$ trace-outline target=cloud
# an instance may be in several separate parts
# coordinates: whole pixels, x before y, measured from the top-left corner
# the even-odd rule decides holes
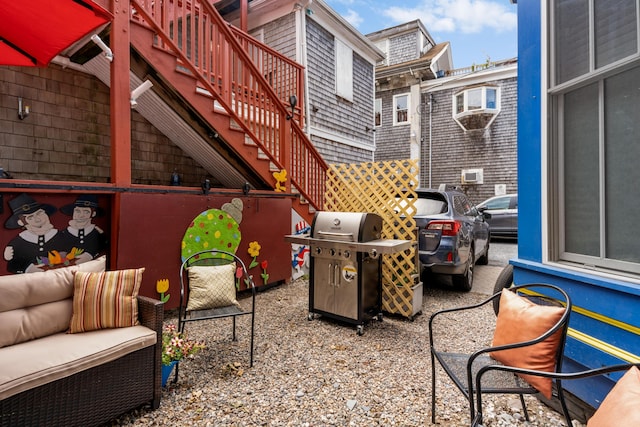
[[[349,9],[346,14],[343,14],[342,17],[348,22],[355,27],[358,28],[363,21],[363,17],[357,12],[351,9]]]
[[[477,33],[491,28],[497,32],[515,30],[517,23],[517,14],[510,11],[501,3],[488,0],[421,0],[417,6],[409,8],[401,7],[392,7],[384,9],[382,13],[397,23],[402,23],[420,19],[429,32],[460,32],[468,34]]]

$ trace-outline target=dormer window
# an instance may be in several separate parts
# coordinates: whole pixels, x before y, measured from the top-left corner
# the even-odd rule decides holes
[[[500,111],[499,92],[499,88],[491,86],[481,86],[477,87],[469,88],[455,94],[453,100],[454,119],[465,131],[486,129],[493,121]]]

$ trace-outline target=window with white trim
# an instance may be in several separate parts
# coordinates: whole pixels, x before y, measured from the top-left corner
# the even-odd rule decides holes
[[[382,100],[381,98],[377,98],[375,99],[374,110],[374,126],[379,128],[382,124]]]
[[[353,52],[351,48],[336,38],[335,42],[336,60],[335,64],[336,86],[336,95],[353,102]]]
[[[483,86],[464,90],[458,93],[454,97],[454,106],[455,116],[458,117],[468,114],[476,113],[480,111],[495,112],[499,111],[499,99],[498,94],[499,88],[495,87]]]
[[[393,95],[393,125],[400,125],[409,124],[409,94],[403,94],[399,95]]]
[[[476,86],[478,87],[468,88],[454,94],[453,99],[453,118],[465,131],[472,130],[484,129],[490,126],[500,112],[500,96],[499,87],[491,86]]]
[[[638,11],[636,2],[625,2],[549,0],[550,67],[549,109],[552,113],[550,120],[550,193],[554,195],[549,239],[552,245],[551,260],[574,263],[590,270],[599,269],[637,277],[640,273],[640,253],[636,231],[640,210],[640,193],[636,190],[640,177],[640,145],[637,140],[640,130],[640,56],[638,50]]]

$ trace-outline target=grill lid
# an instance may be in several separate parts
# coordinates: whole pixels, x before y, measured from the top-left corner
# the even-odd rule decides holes
[[[382,218],[378,215],[370,213],[344,212],[334,212],[322,211],[315,214],[311,234],[313,238],[349,242],[362,242],[371,240],[380,239],[382,230]]]

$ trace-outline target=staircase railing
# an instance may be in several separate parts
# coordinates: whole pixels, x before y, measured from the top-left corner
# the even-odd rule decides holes
[[[283,102],[281,96],[296,95],[302,102],[302,69],[289,67],[290,60],[262,44],[258,50],[259,42],[246,36],[239,38],[209,2],[177,0],[131,0],[131,19],[150,28],[157,34],[156,47],[171,51],[177,58],[181,71],[191,74],[234,120],[257,147],[261,149],[277,169],[287,171],[289,181],[306,201],[316,209],[322,209],[327,165],[304,133],[299,123],[302,119],[302,109],[291,112],[289,101]],[[262,60],[261,69],[255,64],[255,59]],[[272,88],[271,83],[278,89],[280,95]]]
[[[304,104],[304,86],[303,77],[304,67],[300,64],[290,59],[236,27],[230,26],[231,31],[233,32],[241,44],[244,50],[249,56],[267,82],[274,90],[279,98],[285,105],[289,103],[291,95],[296,95],[297,99],[297,105],[293,111],[294,117],[299,124],[303,125],[303,121],[304,116],[301,108]]]

